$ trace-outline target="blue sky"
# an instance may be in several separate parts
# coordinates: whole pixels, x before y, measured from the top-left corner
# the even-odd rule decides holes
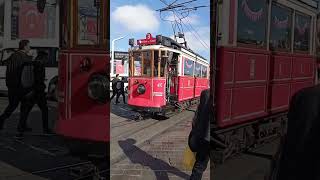
[[[161,19],[173,20],[175,16],[170,12],[162,13],[162,19],[160,17],[160,13],[155,10],[165,7],[165,5],[159,0],[111,0],[111,19],[110,24],[111,34],[111,39],[110,44],[113,39],[123,36],[127,37],[123,39],[115,42],[115,50],[122,51],[127,51],[129,47],[128,43],[128,39],[132,38],[136,39],[144,39],[147,33],[151,33],[154,37],[159,34],[171,37],[173,36],[173,30],[170,21],[164,21]],[[210,60],[210,10],[209,6],[204,8],[201,8],[196,11],[192,11],[186,19],[182,19],[184,24],[183,29],[186,38],[190,48],[207,59]],[[210,6],[210,0],[198,0],[187,6],[191,7],[203,5]],[[178,0],[177,3],[185,2],[188,0]],[[172,2],[175,0],[166,0],[167,4]]]

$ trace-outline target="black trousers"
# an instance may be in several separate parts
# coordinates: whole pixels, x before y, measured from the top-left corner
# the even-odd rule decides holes
[[[114,87],[113,92],[113,94],[111,98],[109,99],[111,100],[119,93],[117,91]]]
[[[42,120],[43,130],[44,132],[48,132],[49,131],[48,122],[48,109],[46,96],[44,92],[39,92],[41,93],[35,93],[29,96],[24,96],[26,97],[22,98],[20,110],[21,112],[20,119],[18,127],[18,131],[21,132],[23,132],[26,127],[26,123],[28,118],[28,116],[34,105],[37,104],[41,111],[42,115]]]
[[[116,99],[116,103],[119,103],[119,98],[121,94],[123,98],[123,103],[126,103],[125,98],[125,94],[123,90],[119,90],[121,91],[118,91]]]
[[[24,92],[20,92],[22,91],[16,88],[8,88],[8,97],[9,103],[8,105],[0,117],[0,130],[2,129],[4,124],[5,120],[9,118],[14,111],[15,111],[22,99],[23,93]]]
[[[197,147],[193,149],[196,151],[196,161],[193,168],[192,173],[190,177],[190,180],[201,180],[203,175],[203,173],[206,169],[210,158],[210,144],[208,141],[202,140],[196,142],[194,141],[198,138],[192,138],[190,143],[189,141],[189,146],[192,146]]]

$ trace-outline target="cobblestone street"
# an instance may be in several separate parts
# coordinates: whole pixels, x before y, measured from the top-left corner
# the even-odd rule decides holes
[[[178,123],[143,143],[141,146],[135,144],[137,140],[129,136],[120,140],[117,142],[125,156],[121,161],[111,164],[111,180],[136,180],[140,179],[153,180],[162,180],[171,179],[175,180],[182,179],[189,179],[191,172],[184,169],[183,164],[182,165],[184,151],[187,145],[187,140],[191,127],[191,121],[194,113],[186,111],[160,123],[168,123],[174,119],[180,118]],[[209,164],[207,170],[205,173],[203,179],[209,179]]]

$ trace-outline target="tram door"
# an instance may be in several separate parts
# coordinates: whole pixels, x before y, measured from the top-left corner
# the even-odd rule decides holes
[[[174,102],[177,101],[178,97],[177,95],[178,89],[176,88],[178,88],[177,84],[178,80],[178,56],[177,54],[172,52],[168,52],[168,67],[167,88],[167,92],[169,92],[169,98],[170,102]]]

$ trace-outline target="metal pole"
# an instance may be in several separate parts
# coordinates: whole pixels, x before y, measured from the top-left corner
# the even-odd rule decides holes
[[[122,36],[124,37],[115,38],[117,39],[112,40],[112,46],[111,57],[111,61],[110,66],[111,64],[111,70],[110,74],[113,75],[114,73],[114,47],[115,41],[121,40],[122,39],[126,37],[127,36]]]

